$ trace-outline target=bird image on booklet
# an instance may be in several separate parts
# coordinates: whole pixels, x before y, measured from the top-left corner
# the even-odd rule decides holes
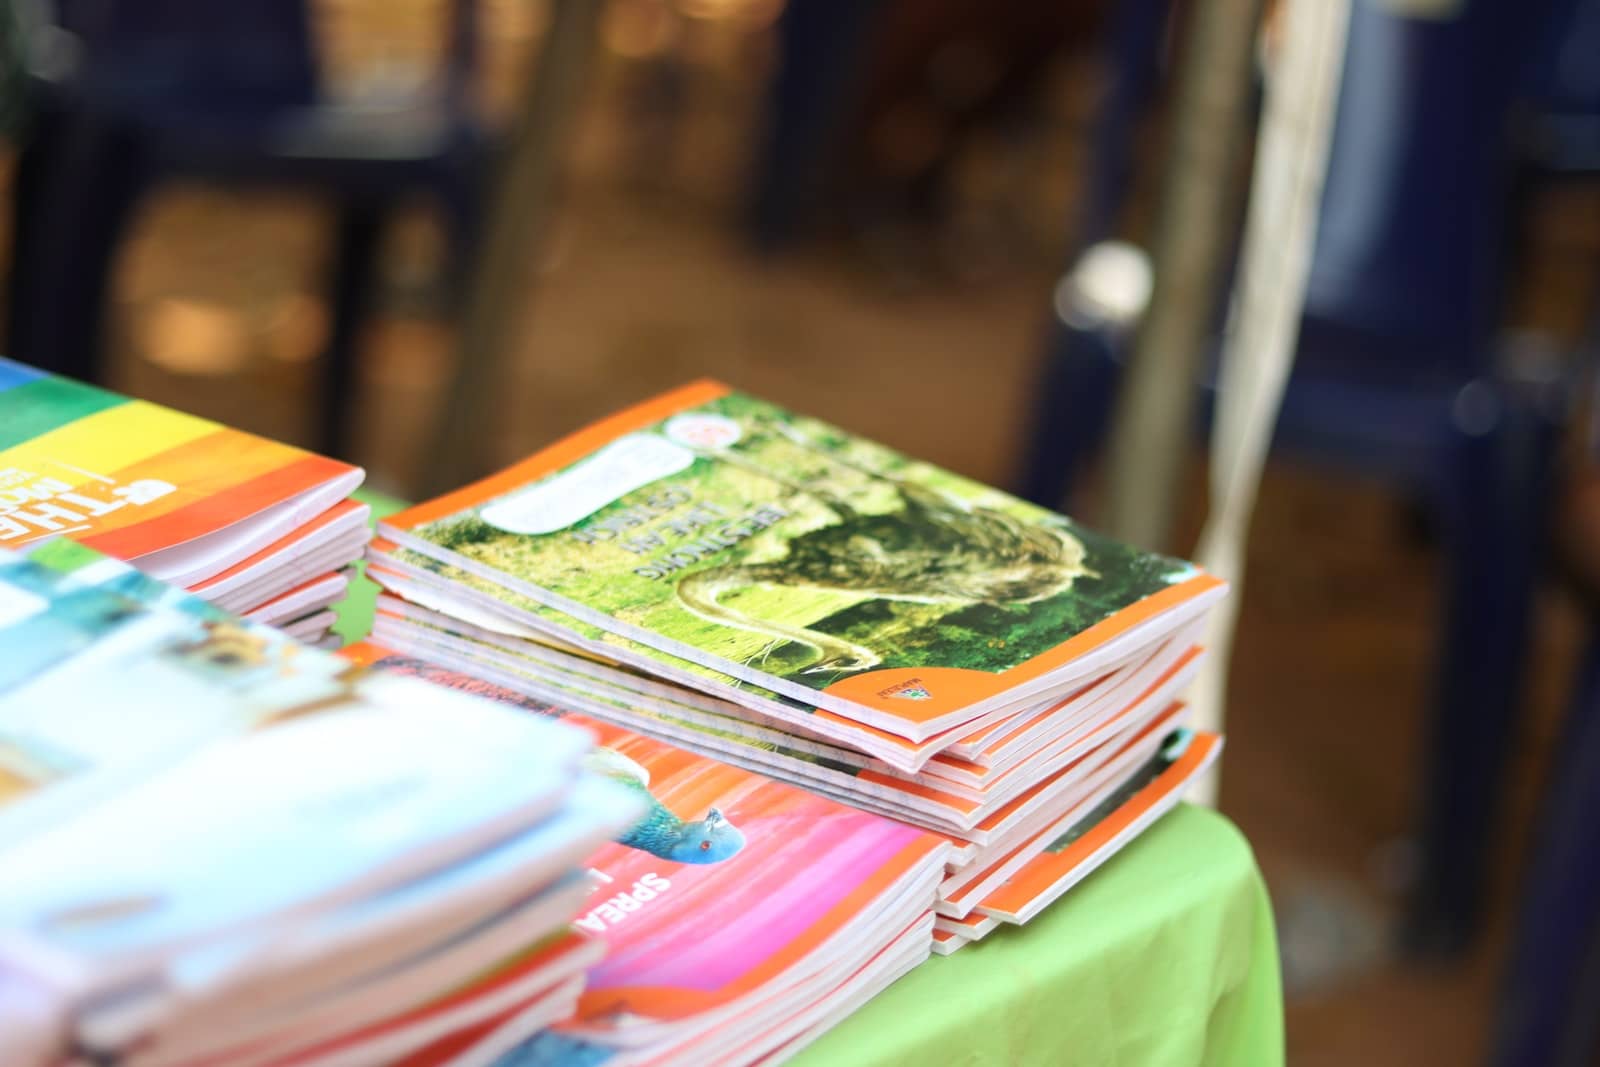
[[[637,792],[648,805],[646,815],[617,840],[618,844],[648,853],[658,858],[685,864],[713,864],[732,857],[744,848],[745,836],[713,806],[701,820],[686,823],[658,800],[649,790],[649,771],[638,763],[614,749],[601,747],[593,751],[585,760],[585,769],[608,777]]]

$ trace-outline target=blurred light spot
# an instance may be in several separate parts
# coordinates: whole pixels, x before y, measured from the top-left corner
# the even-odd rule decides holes
[[[564,216],[557,221],[539,256],[536,269],[541,274],[549,274],[558,271],[569,259],[576,239],[577,223],[571,216]]]
[[[1500,400],[1493,388],[1483,381],[1473,381],[1462,387],[1453,400],[1451,412],[1454,423],[1461,432],[1472,437],[1481,437],[1491,432],[1499,423],[1501,411]]]
[[[904,175],[913,173],[927,166],[938,157],[945,142],[945,133],[939,118],[927,107],[914,103],[905,103],[891,109],[878,123],[874,132],[873,143],[876,157],[889,174]]]
[[[361,367],[364,376],[375,384],[415,392],[427,392],[442,386],[451,372],[452,334],[443,324],[423,319],[383,319],[373,323]]]
[[[644,58],[664,52],[676,39],[677,22],[673,13],[657,0],[626,0],[607,6],[602,31],[606,46],[615,53],[626,58]]]
[[[267,324],[266,344],[268,353],[273,359],[287,363],[301,363],[309,361],[319,355],[326,341],[327,327],[327,315],[323,303],[307,294],[297,293],[284,298],[273,311]]]
[[[542,35],[550,15],[549,3],[529,0],[490,0],[482,5],[483,15],[480,21],[481,35],[494,44],[503,44],[509,40],[520,41]]]
[[[1111,324],[1122,326],[1131,325],[1141,317],[1150,300],[1153,287],[1153,272],[1147,256],[1140,248],[1127,242],[1109,241],[1096,244],[1084,252],[1068,275],[1058,284],[1054,299],[1056,312],[1063,322],[1080,325]]]
[[[686,17],[711,21],[736,21],[748,24],[753,23],[760,24],[763,19],[770,21],[782,7],[782,2],[774,3],[769,0],[678,0],[678,9]]]
[[[239,314],[220,305],[191,300],[169,298],[160,301],[144,315],[137,328],[137,338],[143,355],[151,362],[173,373],[201,375],[222,375],[237,371],[245,365],[248,355],[248,331]]]
[[[932,89],[950,107],[971,107],[993,90],[1003,72],[1001,62],[979,41],[959,40],[939,48],[930,60],[927,73]]]
[[[736,19],[746,30],[755,31],[764,29],[774,24],[785,8],[785,0],[746,0]]]
[[[1369,858],[1369,868],[1373,879],[1383,892],[1392,897],[1397,897],[1409,890],[1416,882],[1420,868],[1420,859],[1416,843],[1407,839],[1393,839],[1379,844]]]

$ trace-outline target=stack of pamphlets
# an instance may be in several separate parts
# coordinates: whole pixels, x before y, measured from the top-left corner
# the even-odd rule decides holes
[[[1084,530],[1066,518],[815,421],[709,383],[696,383],[619,413],[482,482],[390,517],[368,552],[369,572],[384,588],[373,636],[382,645],[944,835],[953,845],[938,905],[942,952],[1031,917],[1167,810],[1218,754],[1221,738],[1188,732],[1178,694],[1197,669],[1202,622],[1226,586],[1190,564],[1143,552]]]
[[[747,1063],[793,1053],[930,955],[933,945],[937,886],[944,877],[950,844],[940,837],[630,731],[577,716],[514,691],[369,645],[346,649],[346,656],[581,725],[599,736],[600,746],[586,764],[638,793],[648,814],[588,859],[601,884],[576,926],[606,942],[606,957],[592,972],[574,1015],[531,1040],[503,1035],[492,1046],[504,1066]],[[489,1047],[495,1022],[457,1040]]]
[[[499,1041],[518,1041],[571,1014],[604,942],[570,927],[594,889],[582,860],[641,816],[638,793],[582,768],[594,741],[585,731],[391,673],[369,671],[238,618],[73,542],[56,540],[22,554],[0,550],[0,887],[0,1063],[6,1067],[113,1062],[139,1067],[323,1065],[452,1062],[460,1055],[429,1052],[491,1024]]]
[[[73,539],[252,620],[267,623],[309,643],[322,641],[334,619],[330,607],[345,596],[349,568],[368,540],[368,507],[348,499],[364,479],[361,469],[204,420],[0,359],[0,548],[21,549],[57,538]]]

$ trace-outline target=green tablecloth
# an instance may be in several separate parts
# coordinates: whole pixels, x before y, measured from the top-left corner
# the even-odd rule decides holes
[[[1169,815],[1025,928],[1005,928],[947,958],[933,958],[861,1009],[794,1061],[803,1067],[969,1065],[1176,1067],[1204,1064],[1250,1067],[1283,1063],[1284,1041],[1279,967],[1270,903],[1247,841],[1224,817],[1207,810],[1184,806]],[[353,587],[337,630],[349,639],[359,638],[370,625],[374,588],[363,579]],[[391,502],[368,496],[378,510],[389,510]]]
[[[1000,929],[949,957],[931,959],[845,1021],[794,1062],[807,1067],[841,1065],[1118,1065],[1122,1067],[1174,1067],[1209,1064],[1243,1067],[1282,1064],[1284,1045],[1278,962],[1270,904],[1247,842],[1225,818],[1208,810],[1183,805],[1025,927]]]

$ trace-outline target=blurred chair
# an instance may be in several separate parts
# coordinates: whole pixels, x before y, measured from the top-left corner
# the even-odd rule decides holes
[[[444,68],[426,89],[344,103],[328,100],[306,0],[59,0],[39,4],[27,34],[34,100],[15,176],[7,354],[61,374],[98,378],[107,287],[115,255],[139,201],[157,182],[179,176],[235,183],[293,184],[328,196],[338,217],[330,292],[330,328],[324,356],[320,442],[325,451],[345,455],[358,331],[370,298],[383,225],[399,198],[420,192],[433,196],[443,209],[457,266],[466,260],[477,238],[489,150],[471,105],[477,56],[474,0],[451,0]]]
[[[947,220],[954,204],[957,164],[978,131],[1007,137],[1030,125],[1056,59],[1082,41],[1097,39],[1104,14],[1124,0],[1067,0],[1050,4],[977,0],[793,0],[784,7],[775,34],[777,61],[765,103],[745,206],[749,236],[759,251],[783,252],[824,225],[839,224],[870,239],[900,229],[927,229]]]
[[[1495,1067],[1587,1067],[1600,1060],[1600,850],[1600,604],[1600,443],[1598,393],[1592,394],[1591,433],[1585,469],[1568,484],[1561,531],[1567,572],[1587,608],[1589,633],[1575,676],[1564,723],[1556,742],[1523,887],[1518,923],[1502,982],[1489,1059]],[[1531,70],[1533,106],[1525,146],[1530,168],[1542,180],[1593,179],[1600,171],[1600,64],[1600,0],[1561,0],[1560,11],[1544,33]],[[1600,373],[1600,312],[1596,311],[1587,340],[1587,370]]]
[[[1508,354],[1497,333],[1507,268],[1513,179],[1510,127],[1529,36],[1539,28],[1543,7],[1468,0],[1454,18],[1404,18],[1372,0],[1354,0],[1335,135],[1293,375],[1275,434],[1279,448],[1387,480],[1430,502],[1446,541],[1442,610],[1418,835],[1419,869],[1405,934],[1412,948],[1448,952],[1463,946],[1477,928],[1485,870],[1521,693],[1549,479],[1562,404],[1562,383],[1524,346]],[[1105,315],[1094,278],[1073,274],[1064,285],[1043,373],[1034,439],[1021,489],[1031,499],[1056,506],[1099,445],[1136,314]],[[1113,228],[1103,217],[1085,223],[1097,240]],[[1199,389],[1206,406],[1214,382]]]
[[[1489,1061],[1495,1067],[1592,1067],[1600,1053],[1600,886],[1600,700],[1600,615],[1591,618],[1591,635],[1578,672],[1564,728],[1556,744],[1550,781],[1535,836],[1535,845],[1510,963],[1504,975]]]
[[[1555,538],[1568,583],[1587,612],[1589,633],[1577,667],[1564,723],[1552,751],[1550,771],[1534,831],[1515,934],[1501,984],[1488,1061],[1494,1067],[1591,1067],[1600,1057],[1600,901],[1600,685],[1600,432],[1600,410],[1591,405],[1589,447],[1564,484]],[[1591,373],[1600,371],[1600,315],[1597,311],[1588,340],[1586,365]]]
[[[1546,179],[1564,176],[1591,178],[1600,171],[1600,64],[1594,59],[1600,46],[1600,3],[1595,0],[1554,0],[1555,12],[1545,23],[1528,68],[1528,111],[1521,145],[1528,165]]]
[[[845,124],[852,98],[858,96],[873,35],[887,0],[803,0],[787,4],[777,26],[777,61],[757,150],[746,209],[751,239],[760,250],[773,251],[791,242],[816,204],[829,154]]]

